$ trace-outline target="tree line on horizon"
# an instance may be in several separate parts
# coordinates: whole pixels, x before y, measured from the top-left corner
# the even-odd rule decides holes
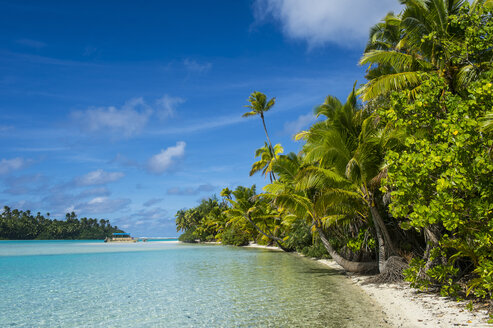
[[[28,210],[24,211],[16,209],[11,209],[6,205],[0,215],[0,239],[15,240],[53,240],[60,239],[89,240],[91,239],[102,240],[116,232],[124,232],[116,226],[112,226],[109,220],[90,218],[85,217],[78,219],[74,212],[67,213],[64,220],[51,219],[49,212],[44,217],[39,211],[35,216]]]
[[[220,199],[215,196],[204,200],[196,207],[178,211],[176,215],[177,231],[183,230],[182,241],[220,241],[225,244],[244,245],[250,241],[275,244],[287,251],[296,251],[319,257],[328,254],[347,271],[379,273],[375,281],[391,281],[402,278],[421,290],[437,290],[443,295],[462,297],[472,296],[488,301],[492,310],[493,276],[493,46],[492,0],[400,0],[404,7],[400,14],[390,13],[371,29],[366,47],[358,64],[367,66],[366,83],[358,87],[356,82],[345,101],[329,95],[313,112],[319,121],[294,136],[303,144],[301,152],[285,154],[281,145],[271,143],[263,115],[275,105],[275,98],[270,99],[260,92],[251,93],[245,116],[259,116],[266,135],[266,144],[255,151],[256,160],[249,175],[260,172],[270,181],[258,195],[254,187],[223,188]]]

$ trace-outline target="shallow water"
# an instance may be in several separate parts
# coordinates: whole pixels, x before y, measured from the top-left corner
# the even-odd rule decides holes
[[[255,327],[386,327],[380,310],[367,296],[344,277],[320,264],[291,254],[261,250],[209,245],[188,245],[154,242],[131,244],[106,244],[98,242],[65,241],[61,242],[20,242],[2,241],[0,245],[0,327],[15,327]]]

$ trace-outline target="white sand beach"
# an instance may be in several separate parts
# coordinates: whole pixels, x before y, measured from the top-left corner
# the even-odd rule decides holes
[[[252,248],[258,248],[267,249],[275,251],[282,251],[279,247],[273,246],[269,246],[261,245],[253,243],[251,243],[248,245],[243,247]]]
[[[365,283],[369,278],[369,276],[346,274],[348,278],[361,288],[376,302],[382,307],[389,323],[396,327],[408,328],[431,327],[443,328],[454,327],[493,327],[493,325],[487,323],[489,318],[486,311],[468,311],[465,307],[466,302],[457,302],[451,299],[443,297],[437,294],[424,293],[412,288],[405,282],[397,284],[369,284]],[[344,271],[334,260],[319,260],[319,262],[336,269]]]

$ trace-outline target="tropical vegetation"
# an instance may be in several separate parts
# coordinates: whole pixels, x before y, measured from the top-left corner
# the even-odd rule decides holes
[[[266,143],[254,153],[260,160],[254,162],[250,174],[260,172],[270,180],[258,195],[254,188],[237,187],[234,191],[223,189],[221,201],[215,198],[203,201],[198,207],[177,212],[177,228],[194,241],[220,241],[227,244],[243,245],[251,241],[276,244],[286,251],[299,251],[311,256],[328,255],[348,271],[380,273],[374,281],[392,281],[405,278],[414,287],[460,298],[473,297],[489,302],[491,312],[493,293],[493,61],[493,0],[400,0],[404,7],[400,14],[390,13],[370,30],[369,40],[359,63],[367,68],[366,82],[358,87],[356,82],[345,101],[329,95],[314,111],[317,122],[294,137],[303,143],[300,152],[284,154],[281,145],[272,146],[266,127],[264,115],[275,103],[260,92],[251,93],[248,115],[260,115],[266,135]]]
[[[101,219],[99,220],[92,218],[80,218],[79,220],[74,212],[67,213],[64,220],[51,219],[49,213],[44,216],[38,212],[35,216],[28,210],[24,211],[16,209],[11,209],[6,205],[0,215],[0,239],[21,240],[28,240],[37,239],[42,240],[65,239],[76,239],[80,240],[97,239],[104,239],[116,232],[124,232],[116,226],[112,226],[108,220]]]

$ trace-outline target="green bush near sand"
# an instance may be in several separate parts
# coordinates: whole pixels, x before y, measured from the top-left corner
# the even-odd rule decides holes
[[[222,235],[222,243],[226,245],[243,246],[248,245],[250,240],[250,236],[246,233],[241,231],[233,230],[226,230]]]

